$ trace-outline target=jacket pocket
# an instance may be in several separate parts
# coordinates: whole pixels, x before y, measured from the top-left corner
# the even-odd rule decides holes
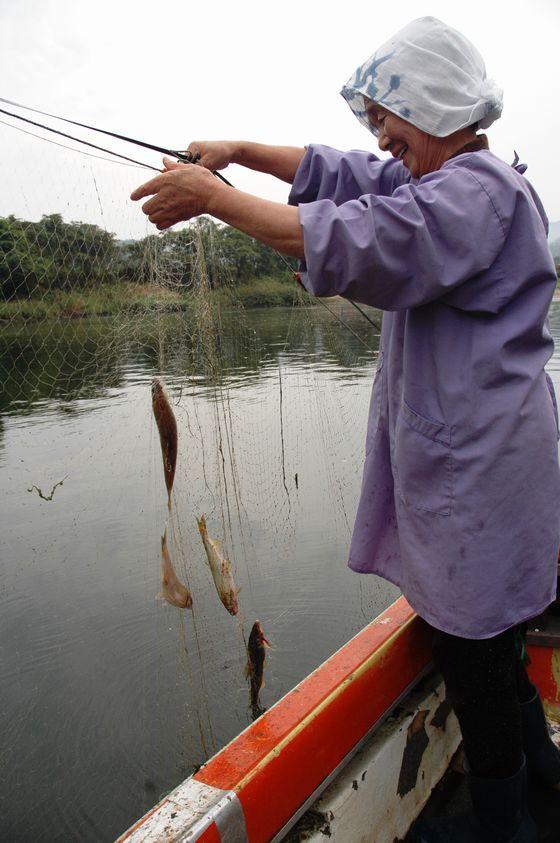
[[[403,401],[396,425],[394,448],[394,466],[396,485],[399,496],[408,507],[446,516],[451,514],[454,490],[453,476],[454,468],[450,427],[444,423],[421,416]]]

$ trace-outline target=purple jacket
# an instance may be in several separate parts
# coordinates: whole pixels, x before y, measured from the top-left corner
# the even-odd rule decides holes
[[[371,399],[361,495],[351,544],[349,564],[354,571],[377,574],[398,585],[415,610],[430,623],[445,632],[469,638],[489,637],[540,613],[555,598],[556,563],[560,541],[560,475],[558,463],[558,422],[553,387],[543,368],[554,350],[546,319],[557,279],[546,239],[547,220],[538,196],[521,174],[487,150],[457,156],[416,182],[399,160],[384,160],[363,151],[340,152],[324,146],[310,145],[298,169],[289,201],[298,207],[306,247],[301,281],[314,296],[341,295],[385,310],[379,358]]]

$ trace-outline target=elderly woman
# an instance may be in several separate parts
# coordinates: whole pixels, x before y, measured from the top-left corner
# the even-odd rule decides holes
[[[489,151],[484,130],[501,115],[501,92],[487,79],[483,60],[468,39],[435,18],[421,18],[402,29],[357,71],[341,92],[356,116],[378,138],[379,148],[392,154],[386,161],[363,151],[340,152],[318,144],[301,149],[236,142],[196,142],[189,149],[200,154],[200,166],[165,163],[167,171],[133,192],[132,199],[152,196],[142,208],[159,230],[206,212],[302,262],[301,282],[314,296],[338,295],[386,310],[370,408],[362,489],[350,551],[349,567],[361,573],[375,573],[397,584],[417,612],[434,628],[434,655],[462,729],[474,815],[434,821],[415,831],[420,841],[534,841],[537,833],[526,807],[526,775],[545,786],[560,785],[560,755],[549,738],[540,702],[520,660],[522,623],[543,611],[554,600],[559,536],[558,422],[553,388],[544,370],[553,350],[545,319],[557,280],[546,240],[547,222],[540,200],[518,166],[509,166]],[[287,207],[230,188],[211,175],[231,162],[272,174],[293,185]]]

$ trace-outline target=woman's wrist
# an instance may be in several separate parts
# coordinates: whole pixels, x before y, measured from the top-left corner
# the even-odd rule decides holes
[[[225,209],[225,204],[227,201],[227,194],[236,189],[227,185],[218,178],[213,176],[211,184],[209,182],[205,205],[207,210],[205,212],[221,220]]]
[[[246,151],[246,145],[244,141],[231,141],[232,149],[230,157],[230,162],[236,164],[243,165],[245,157]]]
[[[213,184],[208,186],[204,206],[205,212],[267,245],[293,257],[302,258],[304,253],[303,235],[299,219],[298,208],[262,199],[231,187],[215,179]]]

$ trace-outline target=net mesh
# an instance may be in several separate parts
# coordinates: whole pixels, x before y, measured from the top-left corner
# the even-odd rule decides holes
[[[9,685],[7,708],[15,713],[5,745],[8,759],[37,792],[47,794],[50,771],[34,761],[62,754],[69,775],[60,782],[56,812],[45,794],[35,839],[59,839],[62,829],[75,839],[109,839],[250,722],[245,676],[246,640],[254,620],[259,617],[274,646],[268,657],[262,703],[269,706],[384,607],[393,594],[346,572],[344,563],[359,487],[369,392],[379,336],[369,323],[337,302],[334,315],[316,306],[300,291],[280,257],[250,238],[207,217],[155,236],[127,197],[149,172],[52,147],[40,158],[41,142],[25,134],[7,169],[0,209],[0,292],[3,449],[7,480],[2,490],[8,522],[3,621],[15,646],[5,652]],[[154,376],[163,379],[178,426],[178,460],[169,513],[158,434],[151,407],[150,386]],[[239,595],[240,613],[233,619],[219,602],[196,525],[202,514],[231,563]],[[161,590],[160,539],[165,529],[174,570],[193,596],[193,609],[179,610],[153,598]],[[8,827],[17,838],[19,814],[8,775],[0,774],[8,806]],[[72,737],[67,746],[58,731],[47,727],[62,709]],[[100,729],[106,733],[98,763],[87,748]],[[46,725],[43,735],[27,740],[27,726],[38,719]],[[68,699],[59,697],[63,680],[71,690]],[[31,610],[22,625],[20,600]],[[37,681],[30,682],[29,665],[37,667]],[[284,305],[264,311],[255,305]]]

